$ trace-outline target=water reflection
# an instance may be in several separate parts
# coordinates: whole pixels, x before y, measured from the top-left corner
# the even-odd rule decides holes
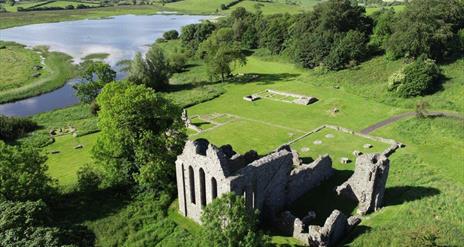
[[[136,52],[146,52],[148,45],[152,43],[166,31],[174,29],[179,30],[182,26],[197,22],[212,17],[202,16],[172,15],[159,15],[143,16],[125,15],[107,19],[73,21],[30,25],[0,30],[0,39],[24,44],[30,47],[40,45],[49,45],[50,50],[63,52],[72,56],[75,63],[79,63],[84,56],[96,53],[107,53],[111,55],[104,60],[118,70],[115,66],[118,61],[132,58]],[[52,110],[78,103],[72,86],[77,80],[72,80],[63,87],[52,92],[12,103],[0,105],[0,114],[24,116]],[[122,73],[118,72],[118,78],[123,77]]]

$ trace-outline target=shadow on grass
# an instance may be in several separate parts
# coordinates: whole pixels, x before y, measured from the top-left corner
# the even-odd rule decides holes
[[[127,188],[116,187],[118,188],[111,188],[100,190],[90,194],[75,192],[60,195],[49,204],[55,221],[64,224],[79,224],[84,222],[103,218],[116,212],[130,203],[131,198],[130,195],[130,190]]]
[[[371,227],[363,225],[357,225],[353,230],[346,238],[342,240],[338,246],[350,246],[351,243],[358,237],[365,233],[369,232],[371,229]]]
[[[440,190],[431,187],[411,186],[398,186],[396,187],[387,188],[385,193],[384,200],[384,207],[388,206],[399,205],[410,201],[419,200],[426,197],[429,197],[440,194]]]
[[[287,81],[295,78],[301,75],[300,74],[284,73],[271,74],[255,73],[250,73],[242,76],[238,76],[233,79],[232,83],[241,84],[253,82],[258,82],[259,85],[265,85],[272,84],[279,81]]]

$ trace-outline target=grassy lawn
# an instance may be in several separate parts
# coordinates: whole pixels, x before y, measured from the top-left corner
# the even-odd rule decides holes
[[[99,4],[95,3],[91,3],[87,2],[85,3],[81,2],[67,1],[56,1],[40,6],[41,7],[61,7],[63,8],[69,5],[71,5],[75,7],[80,4],[84,4],[83,5],[92,7],[99,6]]]
[[[203,137],[218,145],[229,143],[241,153],[253,148],[262,155],[308,131],[325,124],[338,125],[359,131],[372,124],[404,111],[413,111],[414,104],[419,98],[405,100],[395,98],[382,91],[390,74],[404,65],[402,61],[387,61],[380,57],[368,61],[353,69],[319,74],[313,71],[306,71],[277,59],[268,59],[252,56],[245,67],[235,69],[235,73],[252,73],[260,76],[256,81],[246,83],[236,82],[210,84],[205,86],[189,84],[189,77],[199,76],[202,66],[194,67],[178,76],[183,78],[167,96],[183,106],[189,106],[189,116],[197,115],[225,125],[211,128],[210,123],[205,123],[205,131],[199,134],[191,133],[191,139]],[[462,167],[464,158],[463,123],[455,120],[437,118],[433,119],[411,119],[398,122],[375,131],[372,135],[391,138],[406,144],[406,148],[398,150],[391,158],[390,174],[384,201],[384,208],[364,218],[362,223],[345,241],[346,246],[418,246],[412,241],[416,237],[435,236],[439,245],[459,246],[464,240],[464,185]],[[189,241],[198,227],[175,212],[175,202],[162,217],[154,216],[153,202],[142,202],[136,199],[125,206],[118,205],[104,214],[81,220],[96,233],[98,245],[148,245],[155,242],[168,245],[176,241]],[[336,196],[332,189],[344,181],[352,174],[354,164],[343,165],[338,162],[342,155],[353,159],[352,150],[365,151],[362,144],[369,143],[375,145],[369,152],[384,150],[385,144],[330,130],[324,130],[292,144],[304,158],[314,158],[323,153],[330,153],[334,159],[335,175],[316,189],[308,193],[289,209],[299,216],[303,216],[310,210],[316,211],[317,218],[314,223],[321,224],[334,208],[349,214],[356,210],[356,204]],[[463,105],[459,95],[462,91],[462,59],[441,67],[448,78],[441,92],[423,98],[430,101],[433,107],[460,110]],[[77,106],[33,117],[45,127],[41,132],[44,136],[51,126],[62,127],[71,124],[83,132],[96,129],[96,119],[90,115],[86,106]],[[319,102],[306,106],[265,99],[251,103],[243,100],[243,96],[272,89],[317,97]],[[65,136],[45,149],[54,147],[63,149],[63,154],[73,152],[76,140]],[[298,242],[291,238],[276,235],[271,239],[275,245],[288,246],[298,246]],[[52,175],[63,173],[67,162],[55,161],[51,156],[49,162]],[[97,134],[80,137],[85,146],[90,146]],[[221,94],[216,95],[214,89],[206,94],[203,87],[221,88]],[[210,119],[213,113],[225,113],[229,116]],[[133,207],[144,208],[134,216]],[[75,181],[72,176],[59,182]],[[309,151],[301,153],[302,147],[308,147]],[[314,140],[321,140],[322,144],[314,144]],[[334,138],[327,138],[326,134],[332,134]],[[333,108],[340,110],[334,114]],[[102,207],[106,207],[102,197]]]
[[[30,49],[25,49],[24,46],[15,43],[5,42],[0,42],[0,46],[5,46],[5,48],[0,49],[0,92],[10,89],[26,85],[36,78],[32,76],[38,71],[34,70],[34,66],[41,65],[40,56],[38,53]]]
[[[0,49],[0,103],[8,102],[33,96],[48,92],[60,87],[69,79],[73,77],[75,73],[75,68],[71,62],[71,57],[63,53],[57,52],[50,52],[45,48],[41,47],[33,50],[27,49],[20,45],[8,43],[5,49]],[[38,65],[44,68],[38,70],[33,69]],[[42,65],[40,56],[44,56],[44,62]],[[35,78],[34,74],[39,74]]]
[[[97,138],[98,133],[75,137],[69,134],[61,136],[57,136],[54,143],[45,147],[44,149],[48,154],[47,164],[49,167],[49,172],[52,177],[58,179],[60,185],[64,187],[70,187],[76,183],[77,181],[76,173],[79,168],[86,164],[93,164],[93,161],[91,157],[91,150]],[[78,145],[83,145],[83,148],[79,149],[74,149]],[[52,151],[60,151],[56,154],[51,154]]]

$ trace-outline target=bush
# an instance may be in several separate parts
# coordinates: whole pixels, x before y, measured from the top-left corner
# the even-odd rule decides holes
[[[77,173],[77,177],[78,181],[77,186],[78,191],[87,193],[96,191],[100,185],[102,180],[100,173],[95,169],[89,165],[88,164],[78,169]]]
[[[172,30],[168,31],[163,34],[163,38],[166,40],[173,40],[178,39],[179,35],[178,31],[176,30]]]
[[[439,87],[441,77],[441,73],[439,68],[436,64],[434,60],[422,58],[420,58],[412,63],[408,65],[402,70],[394,74],[390,77],[389,82],[388,89],[394,92],[401,97],[411,97],[423,95],[431,93]]]
[[[12,141],[23,136],[27,133],[38,129],[37,123],[27,118],[8,117],[0,114],[0,140],[8,141]]]
[[[176,53],[176,54],[171,55],[169,59],[169,66],[172,72],[182,72],[186,64],[187,58],[185,54],[180,53]]]
[[[74,6],[72,5],[69,5],[65,6],[66,11],[67,10],[71,10],[74,9]]]

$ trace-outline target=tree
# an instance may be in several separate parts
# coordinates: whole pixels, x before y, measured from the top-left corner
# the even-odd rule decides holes
[[[28,118],[8,117],[9,116],[0,115],[0,140],[7,141],[13,141],[20,137],[24,136],[27,133],[35,130],[39,128],[37,123]]]
[[[312,12],[301,14],[297,19],[291,30],[291,39],[289,42],[289,52],[299,64],[307,68],[313,68],[322,65],[328,66],[331,69],[341,69],[354,62],[357,63],[366,56],[368,37],[372,30],[372,19],[366,16],[365,9],[359,6],[352,6],[349,0],[330,0],[316,5]]]
[[[163,34],[163,38],[166,40],[173,40],[178,39],[179,35],[178,31],[176,30],[172,30],[168,31]]]
[[[48,207],[43,201],[37,201],[17,202],[5,201],[0,203],[0,246],[22,247],[23,246],[45,246],[49,247],[72,246],[93,246],[95,237],[89,230],[83,227],[59,228],[54,226]]]
[[[256,29],[259,31],[259,46],[265,48],[266,48],[274,54],[279,54],[284,50],[286,41],[289,37],[289,27],[292,23],[292,19],[290,15],[286,14],[277,14],[266,17],[260,20]]]
[[[198,48],[198,46],[212,34],[216,28],[216,26],[212,23],[209,21],[207,21],[202,23],[196,24],[192,24],[182,27],[181,32],[180,38],[182,42],[183,45],[189,48],[192,53],[194,53]]]
[[[163,51],[158,45],[153,45],[149,50],[146,55],[145,59],[143,59],[141,54],[137,53],[132,62],[129,69],[128,78],[129,81],[135,84],[142,84],[152,88],[160,91],[166,89],[169,83],[170,69],[168,61],[165,56]]]
[[[44,162],[48,159],[36,149],[31,147],[23,146],[19,147],[7,145],[0,140],[0,194],[2,194],[5,199],[16,201],[35,200],[49,196],[54,190],[53,186],[54,182],[47,174],[48,167]]]
[[[374,24],[373,33],[370,38],[370,45],[378,49],[385,49],[386,43],[392,34],[393,32],[393,24],[395,17],[395,12],[393,8],[386,8],[388,9],[383,9],[379,11],[374,12],[373,18],[374,20]]]
[[[393,75],[389,80],[389,90],[397,94],[401,97],[411,97],[428,94],[435,90],[439,85],[441,77],[441,72],[439,68],[433,60],[420,57],[419,59],[408,65],[403,69]]]
[[[226,76],[230,75],[232,70],[230,66],[232,63],[240,65],[244,65],[246,62],[246,56],[242,51],[239,43],[234,41],[233,35],[233,30],[230,28],[221,28],[211,35],[205,42],[201,44],[201,47],[199,51],[200,55],[205,61],[207,65],[207,71],[211,78],[220,76],[222,82],[224,82]]]
[[[256,226],[258,222],[258,212],[247,209],[246,207],[244,198],[233,193],[227,193],[216,199],[205,207],[201,216],[202,224],[204,228],[203,233],[203,238],[207,246],[239,247],[252,246],[257,247],[266,245],[262,234],[256,232],[257,230]]]
[[[98,95],[104,85],[115,80],[116,78],[116,71],[112,70],[111,66],[105,63],[101,62],[88,61],[81,64],[82,70],[81,78],[84,81],[80,83],[73,86],[76,90],[76,94],[79,98],[81,102],[86,103],[92,103]]]
[[[16,0],[6,0],[6,3],[11,6],[14,6],[16,2],[14,1]]]
[[[455,54],[459,49],[459,41],[458,30],[464,27],[464,3],[459,0],[450,0],[446,1],[438,0],[415,0],[407,4],[405,11],[401,12],[398,18],[393,25],[393,32],[386,44],[387,53],[393,58],[406,57],[416,58],[423,55],[438,61]]]
[[[143,85],[135,85],[131,83],[123,82],[119,83],[110,83],[106,85],[98,97],[97,102],[101,109],[98,118],[98,125],[101,131],[96,144],[93,149],[93,155],[103,167],[111,183],[137,184],[143,189],[150,190],[156,193],[162,191],[172,192],[175,187],[175,168],[173,164],[177,155],[181,152],[185,141],[184,126],[180,117],[182,111],[158,94],[154,90]]]

